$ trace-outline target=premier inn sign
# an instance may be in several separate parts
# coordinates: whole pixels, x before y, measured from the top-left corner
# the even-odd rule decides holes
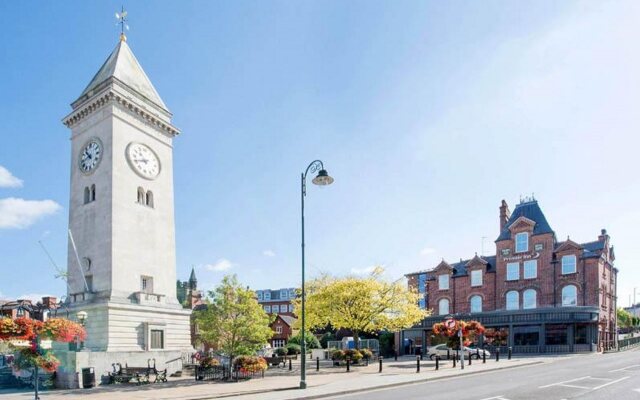
[[[533,252],[535,253],[527,254],[521,254],[508,257],[503,257],[503,261],[508,262],[524,260],[535,259],[539,258],[540,254],[539,252]]]

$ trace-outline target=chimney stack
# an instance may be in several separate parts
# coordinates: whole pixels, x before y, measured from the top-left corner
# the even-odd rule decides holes
[[[506,226],[511,214],[507,204],[505,200],[503,199],[501,203],[500,210],[500,232],[502,232]]]
[[[42,298],[42,303],[45,308],[50,309],[55,309],[56,307],[57,301],[57,297],[47,296]]]

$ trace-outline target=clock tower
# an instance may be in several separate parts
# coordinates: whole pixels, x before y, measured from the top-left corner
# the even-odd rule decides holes
[[[128,46],[125,35],[121,35],[120,41],[72,106],[73,111],[62,120],[71,131],[71,178],[69,213],[68,286],[67,302],[71,312],[85,311],[89,314],[86,321],[87,337],[84,347],[91,352],[88,360],[98,373],[101,362],[108,370],[115,361],[146,367],[148,358],[155,358],[157,362],[180,358],[180,352],[190,350],[190,311],[183,309],[176,299],[176,280],[173,175],[173,139],[181,132],[171,122],[171,114]]]

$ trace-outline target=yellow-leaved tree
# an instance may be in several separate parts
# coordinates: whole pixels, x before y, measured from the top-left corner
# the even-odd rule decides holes
[[[390,331],[395,331],[411,327],[430,314],[428,310],[422,309],[418,306],[419,294],[409,289],[404,280],[390,282],[382,278],[384,271],[383,267],[376,267],[372,273],[365,277],[351,276],[340,278],[329,275],[324,275],[309,282],[306,286],[305,326],[307,330],[325,327],[329,325],[337,329],[345,328],[352,331],[357,349],[359,346],[359,334],[364,333],[371,333],[385,330]],[[301,297],[295,301],[295,313],[301,316]],[[297,322],[299,328],[301,321],[300,317]]]

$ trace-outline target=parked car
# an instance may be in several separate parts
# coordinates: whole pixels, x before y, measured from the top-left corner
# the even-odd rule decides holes
[[[436,355],[440,356],[440,358],[446,358],[448,353],[452,357],[456,354],[456,350],[451,349],[445,344],[441,344],[432,347],[428,349],[428,355],[431,360],[435,359]],[[490,356],[490,352],[486,350],[472,348],[465,346],[464,349],[464,357],[466,358],[470,357],[474,359],[478,359],[482,357],[484,352],[487,358],[491,357]]]

